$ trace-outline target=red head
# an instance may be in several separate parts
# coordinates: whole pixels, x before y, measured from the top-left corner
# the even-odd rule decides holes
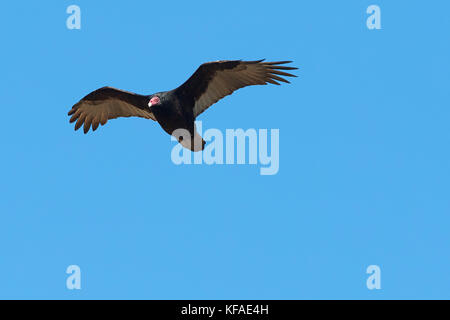
[[[160,102],[160,98],[156,96],[155,96],[151,98],[148,104],[149,107],[151,107],[159,104]]]

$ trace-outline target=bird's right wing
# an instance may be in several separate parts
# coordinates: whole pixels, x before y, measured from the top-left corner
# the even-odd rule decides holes
[[[109,87],[104,87],[90,93],[73,106],[67,115],[71,116],[70,123],[77,121],[75,125],[75,130],[78,130],[84,123],[84,133],[87,133],[92,125],[93,132],[98,128],[99,124],[104,125],[110,119],[114,119],[120,117],[127,117],[136,116],[157,121],[154,116],[146,107],[149,99],[145,96],[132,93]]]
[[[231,60],[233,61],[219,61],[206,63],[202,64],[190,78],[183,84],[175,90],[177,95],[194,106],[194,118],[203,112],[210,106],[226,96],[243,87],[255,85],[265,85],[268,83],[278,85],[282,82],[289,83],[284,77],[297,77],[285,71],[296,70],[296,67],[282,66],[292,61],[266,62],[264,60],[252,61]]]

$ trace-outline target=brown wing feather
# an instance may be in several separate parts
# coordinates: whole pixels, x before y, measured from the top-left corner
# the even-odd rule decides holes
[[[282,77],[296,77],[295,75],[279,70],[296,70],[296,67],[281,66],[292,61],[266,62],[264,60],[252,61],[247,61],[235,60],[233,61],[219,61],[202,64],[192,76],[182,85],[176,89],[176,93],[189,104],[194,105],[194,116],[196,117],[203,112],[210,106],[226,96],[243,87],[254,85],[265,85],[268,83],[278,85],[282,82],[288,83],[290,82]]]
[[[90,93],[73,106],[67,115],[71,116],[70,123],[77,121],[75,125],[75,130],[78,130],[84,123],[84,133],[88,132],[91,126],[94,132],[100,125],[106,124],[109,119],[114,119],[120,117],[128,117],[135,116],[155,120],[154,115],[149,111],[145,109],[147,102],[147,97],[113,88],[109,87],[104,87]]]

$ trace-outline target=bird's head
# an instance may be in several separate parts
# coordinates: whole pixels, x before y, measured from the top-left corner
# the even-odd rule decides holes
[[[150,98],[148,105],[148,107],[150,107],[158,105],[161,103],[160,98],[158,96],[154,96]]]

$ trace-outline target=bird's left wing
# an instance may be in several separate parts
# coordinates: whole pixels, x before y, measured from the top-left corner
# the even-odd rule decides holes
[[[262,62],[265,60],[252,61],[233,60],[229,61],[219,61],[202,64],[190,78],[183,84],[174,91],[183,100],[194,105],[194,118],[203,112],[210,106],[226,96],[243,87],[254,85],[265,85],[269,83],[277,85],[281,82],[290,83],[283,77],[295,77],[295,75],[279,70],[294,70],[298,68],[283,66],[281,65],[289,63],[292,61],[266,62]]]
[[[129,117],[133,116],[156,120],[153,114],[146,107],[149,99],[145,96],[109,87],[104,87],[90,93],[73,106],[67,115],[71,116],[70,123],[77,121],[75,125],[75,130],[78,130],[84,123],[84,133],[87,133],[92,125],[93,132],[98,128],[99,124],[104,125],[110,119],[114,119],[120,117]]]

